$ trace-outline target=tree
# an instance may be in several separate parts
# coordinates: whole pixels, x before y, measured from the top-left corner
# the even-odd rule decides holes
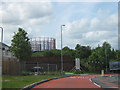
[[[44,56],[54,56],[54,53],[50,50],[45,50],[44,52]]]
[[[18,32],[16,34],[15,32],[12,40],[12,43],[10,48],[14,55],[16,57],[20,60],[24,60],[25,58],[30,57],[32,52],[31,51],[31,46],[29,40],[29,38],[27,36],[27,32],[21,28],[18,28]]]
[[[120,61],[120,50],[116,50],[116,57],[117,61]]]
[[[111,49],[111,45],[107,42],[104,42],[102,46],[102,47],[97,46],[99,47],[97,47],[93,50],[91,55],[89,56],[88,61],[89,63],[92,67],[93,68],[95,69],[93,70],[97,70],[97,71],[101,69],[101,68],[104,69],[106,68],[106,64],[108,68],[109,62],[110,61],[115,58],[115,54],[116,56],[114,49]],[[94,67],[92,66],[93,64],[94,66]],[[94,68],[95,66],[97,68]]]
[[[88,58],[91,54],[91,48],[88,46],[80,46],[78,43],[75,48],[76,50],[76,57],[82,59],[84,59]]]
[[[103,68],[105,68],[102,66],[105,66],[105,62],[106,63],[104,59],[105,59],[104,54],[102,53],[104,53],[102,49],[102,47],[98,47],[100,48],[96,48],[89,57],[87,63],[88,61],[89,66],[91,70],[89,71],[93,70],[91,71],[99,71]]]
[[[74,59],[75,57],[75,50],[68,48],[70,47],[65,46],[62,50],[63,50],[63,56],[68,56]]]
[[[80,47],[81,47],[78,43],[75,48],[76,52],[76,53],[75,57],[78,58],[80,58]]]

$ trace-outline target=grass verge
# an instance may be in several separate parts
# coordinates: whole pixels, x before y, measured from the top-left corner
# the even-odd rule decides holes
[[[3,90],[5,89],[9,89],[12,88],[16,90],[18,90],[30,84],[44,80],[52,78],[60,77],[67,76],[69,75],[43,75],[41,76],[3,76],[2,81],[2,83],[3,87],[2,85]]]

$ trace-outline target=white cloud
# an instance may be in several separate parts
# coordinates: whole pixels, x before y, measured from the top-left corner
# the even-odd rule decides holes
[[[58,28],[61,24],[65,24],[66,25],[63,29],[63,45],[65,46],[69,46],[72,48],[74,48],[76,44],[89,45],[93,47],[95,47],[99,44],[103,43],[103,41],[109,41],[113,46],[115,49],[117,46],[117,42],[116,38],[117,38],[118,21],[117,14],[113,13],[109,10],[108,11],[100,9],[99,8],[98,12],[94,12],[94,9],[96,6],[97,8],[96,3],[88,3],[82,4],[84,5],[79,8],[78,6],[76,9],[76,4],[69,3],[71,4],[65,7],[64,7],[62,3],[59,4],[61,4],[58,9],[57,7],[55,13],[51,2],[34,2],[36,1],[31,2],[27,1],[28,2],[22,2],[22,3],[18,0],[20,2],[18,3],[17,1],[12,3],[13,2],[8,3],[8,2],[0,4],[0,6],[3,8],[0,8],[0,17],[2,17],[2,25],[4,29],[5,35],[4,40],[7,44],[11,41],[13,33],[17,31],[18,27],[22,27],[28,32],[30,37],[37,36],[46,35],[46,32],[48,35],[50,30],[53,31],[54,36],[56,36],[58,49],[60,47],[60,32],[56,32],[59,34],[56,34],[55,30],[59,30],[59,28]],[[73,16],[78,14],[85,15],[85,17],[78,16],[76,16],[81,18],[75,19],[74,20],[75,16]],[[60,9],[61,7],[62,9],[62,10]],[[61,17],[62,15],[62,19]],[[71,19],[72,17],[72,21]]]
[[[10,45],[11,40],[14,32],[17,32],[18,27],[21,27],[25,29],[30,35],[31,36],[33,36],[33,30],[34,28],[34,33],[38,33],[36,35],[40,33],[42,31],[41,28],[43,24],[49,23],[52,19],[52,6],[50,2],[22,2],[24,3],[20,2],[19,3],[17,2],[4,2],[6,3],[1,3],[0,6],[0,17],[2,18],[2,22],[0,22],[0,23],[4,29],[4,41],[8,44]]]
[[[27,19],[35,18],[39,18],[43,17],[48,16],[52,13],[52,8],[50,3],[40,2],[42,3],[28,3],[20,5],[22,6],[21,9],[22,9],[21,12],[22,10],[21,14],[23,14],[23,18],[29,18]]]
[[[49,16],[47,16],[45,17],[39,18],[31,19],[27,22],[29,22],[29,24],[34,25],[38,25],[48,23],[53,20],[50,19],[53,17]]]
[[[117,49],[117,43],[118,43],[116,39],[117,37],[118,29],[118,25],[117,14],[111,14],[106,11],[103,10],[101,13],[98,9],[98,12],[96,16],[97,17],[94,17],[90,19],[86,18],[75,21],[67,24],[66,27],[65,31],[63,32],[63,36],[66,36],[66,38],[64,38],[65,45],[70,45],[70,43],[75,42],[72,46],[74,48],[77,42],[78,43],[84,45],[89,45],[93,47],[95,47],[99,44],[103,43],[103,41],[107,41],[111,43],[110,44],[114,45],[112,46]],[[69,42],[70,41],[72,42]]]
[[[46,3],[43,2],[39,3],[8,3],[2,4],[2,9],[0,11],[0,15],[3,15],[1,16],[0,17],[2,17],[2,23],[10,24],[14,24],[18,25],[16,24],[21,24],[21,23],[26,21],[30,19],[37,19],[42,18],[48,16],[50,16],[52,12],[52,8],[50,3]]]
[[[120,0],[3,0],[3,2],[118,2]]]

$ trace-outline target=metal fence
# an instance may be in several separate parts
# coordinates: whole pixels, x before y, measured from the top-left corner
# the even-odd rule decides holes
[[[45,73],[47,74],[53,72],[52,74],[56,73],[57,72],[59,73],[61,70],[61,62],[60,57],[55,57],[56,56],[52,57],[33,57],[29,58],[25,61],[18,61],[17,59],[11,58],[7,58],[2,61],[2,74],[5,75],[21,75],[22,72],[39,72],[44,74]],[[63,62],[64,71],[69,71],[73,69],[71,68],[73,68],[75,64],[74,65],[74,60],[72,58],[68,57],[63,57],[64,61]]]
[[[18,61],[11,58],[7,59],[4,59],[2,62],[2,74],[5,75],[20,75],[21,69],[21,65]]]
[[[34,72],[32,73],[37,72],[38,72],[42,74],[45,73],[43,74],[47,74],[51,72],[55,72],[56,73],[58,71],[57,64],[48,64],[50,63],[46,64],[42,64],[39,62],[28,62],[22,61],[24,62],[19,62],[15,60],[10,59],[8,60],[4,60],[2,64],[2,74],[5,75],[22,75],[23,72]]]
[[[58,64],[50,64],[48,63],[44,64],[46,63],[34,62],[24,62],[26,61],[20,63],[23,65],[23,69],[24,71],[35,72],[39,72],[37,71],[42,72],[48,72],[57,71],[58,70],[57,65]]]

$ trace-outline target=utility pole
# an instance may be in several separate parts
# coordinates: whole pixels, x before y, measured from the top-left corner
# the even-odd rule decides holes
[[[0,89],[2,89],[2,67],[3,55],[3,28],[1,27],[0,26],[1,30],[1,45],[0,43],[1,47],[0,45],[1,52],[0,53],[1,53],[0,60]]]
[[[105,52],[106,64],[106,73],[108,71],[107,68],[107,53],[106,44],[108,43],[105,43]]]
[[[63,72],[63,59],[62,46],[62,27],[66,25],[61,25],[61,75]]]

